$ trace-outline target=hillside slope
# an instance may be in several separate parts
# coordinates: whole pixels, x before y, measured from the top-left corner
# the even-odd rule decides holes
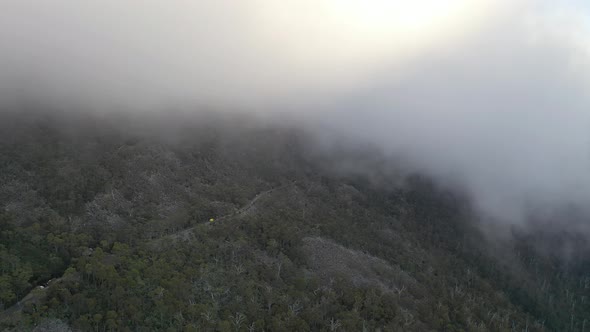
[[[0,136],[0,309],[0,327],[7,330],[31,330],[40,324],[67,325],[73,330],[259,331],[577,331],[590,330],[590,280],[586,261],[571,261],[566,268],[554,257],[539,255],[532,239],[506,243],[501,259],[493,255],[460,198],[435,188],[427,179],[412,175],[402,186],[389,186],[362,175],[338,172],[334,166],[360,158],[357,151],[340,151],[332,155],[318,154],[304,134],[296,130],[231,121],[197,121],[180,125],[155,126],[128,119],[121,125],[104,119],[80,117],[65,123],[61,117],[27,118],[23,116],[4,121],[5,127]]]

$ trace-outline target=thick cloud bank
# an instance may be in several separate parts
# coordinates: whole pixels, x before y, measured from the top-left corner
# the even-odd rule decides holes
[[[286,118],[304,125],[346,136],[348,140],[375,143],[387,154],[402,160],[409,169],[427,173],[444,185],[458,186],[471,195],[477,209],[491,219],[520,224],[530,216],[547,220],[566,211],[584,212],[590,193],[590,22],[590,8],[581,1],[417,1],[415,6],[403,1],[317,0],[253,1],[207,0],[187,1],[125,0],[80,1],[68,0],[3,0],[0,6],[0,93],[5,102],[31,98],[38,102],[71,103],[98,109],[158,110],[172,107],[230,109]]]

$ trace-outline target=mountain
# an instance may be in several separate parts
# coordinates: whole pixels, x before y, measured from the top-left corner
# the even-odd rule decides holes
[[[128,116],[25,112],[1,114],[0,130],[0,328],[7,331],[474,331],[590,331],[590,264],[583,240],[575,235],[509,230],[510,237],[494,236],[483,231],[464,196],[439,187],[422,175],[397,172],[394,162],[384,160],[367,148],[322,148],[311,134],[298,129],[236,117]],[[565,242],[570,250],[566,260],[562,254]]]

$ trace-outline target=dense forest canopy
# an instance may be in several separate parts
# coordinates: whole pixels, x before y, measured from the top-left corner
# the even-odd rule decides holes
[[[584,238],[566,232],[509,230],[510,236],[491,236],[483,230],[464,195],[437,187],[424,176],[393,172],[394,166],[361,148],[321,150],[314,137],[294,128],[249,122],[242,117],[195,117],[179,121],[174,117],[119,117],[60,113],[19,112],[2,114],[0,138],[0,326],[7,331],[35,330],[128,331],[142,330],[199,331],[360,331],[365,330],[402,331],[582,331],[590,328],[590,267]],[[384,172],[363,173],[357,170],[367,164]]]

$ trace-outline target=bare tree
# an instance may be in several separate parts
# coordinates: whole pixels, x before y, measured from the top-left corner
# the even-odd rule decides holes
[[[337,330],[341,325],[340,321],[333,318],[331,318],[330,323],[330,331],[337,331]]]
[[[299,300],[296,301],[288,306],[289,308],[290,313],[294,316],[297,316],[301,310],[302,309],[302,305],[301,305]]]
[[[241,313],[238,312],[234,315],[230,316],[236,332],[239,331],[242,324],[245,321],[246,317],[246,316]]]
[[[395,291],[398,295],[398,297],[401,297],[401,295],[406,288],[406,286],[404,285],[401,287],[397,287],[397,285],[394,289]]]

